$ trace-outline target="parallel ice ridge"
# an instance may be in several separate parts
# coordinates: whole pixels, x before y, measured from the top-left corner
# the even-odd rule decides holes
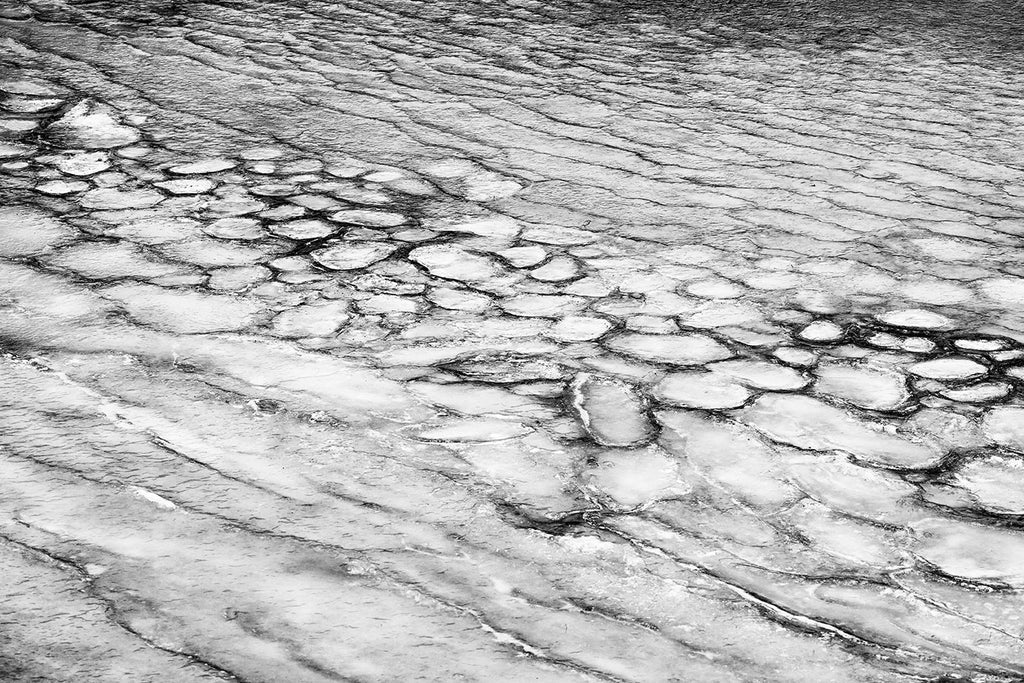
[[[0,665],[14,679],[195,680],[232,676],[245,680],[567,680],[909,680],[944,676],[1015,681],[1024,675],[1023,572],[1024,409],[1020,401],[1024,283],[1014,262],[1016,195],[1004,194],[1006,214],[982,227],[951,214],[941,228],[885,205],[886,242],[836,229],[766,256],[698,234],[643,236],[595,222],[568,227],[508,210],[531,183],[458,157],[411,166],[312,156],[280,144],[188,157],[141,133],[142,122],[36,77],[3,81],[0,331],[11,353],[3,360],[0,475],[5,602],[19,626]],[[824,249],[829,239],[855,244],[860,253]],[[905,262],[936,266],[901,275]]]

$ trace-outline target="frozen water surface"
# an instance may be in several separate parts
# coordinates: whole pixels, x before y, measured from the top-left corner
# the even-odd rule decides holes
[[[1019,254],[1024,233],[1024,21],[1019,3],[897,0],[834,3],[359,0],[140,2],[0,1],[0,680],[9,681],[936,681],[1024,681],[1024,277]]]

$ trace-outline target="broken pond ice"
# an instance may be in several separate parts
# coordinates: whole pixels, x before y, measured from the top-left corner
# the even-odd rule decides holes
[[[16,306],[3,310],[16,331],[40,308],[33,268],[63,282],[47,305],[75,320],[81,340],[144,357],[126,329],[184,348],[258,349],[278,360],[252,383],[282,400],[312,404],[324,396],[358,402],[348,385],[380,389],[378,404],[399,427],[386,437],[408,458],[435,459],[525,518],[552,521],[585,509],[632,530],[634,543],[702,543],[699,558],[746,590],[759,589],[811,619],[841,614],[863,630],[870,600],[861,593],[837,613],[792,589],[755,578],[754,570],[797,576],[822,590],[813,577],[889,577],[894,573],[963,582],[956,600],[980,610],[977,588],[1021,588],[1024,539],[1013,523],[1021,513],[1024,412],[1017,401],[1024,357],[1014,337],[970,331],[954,314],[903,305],[856,314],[826,305],[830,297],[803,295],[807,311],[782,294],[754,300],[755,293],[813,281],[794,274],[744,272],[722,251],[694,245],[647,258],[636,245],[583,229],[536,224],[499,214],[420,216],[409,199],[439,201],[435,187],[471,203],[501,202],[522,192],[524,183],[455,159],[410,170],[308,158],[271,146],[229,155],[172,159],[107,104],[87,99],[72,105],[41,129],[47,152],[22,142],[0,142],[0,158],[27,163],[19,172],[40,174],[32,191],[65,207],[64,213],[26,204],[0,209],[0,255],[11,264],[0,293]],[[21,108],[46,113],[65,101],[60,92],[24,85]],[[228,386],[246,373],[248,360],[233,359],[214,380]],[[1013,287],[990,281],[978,290],[1006,298]],[[568,538],[584,538],[595,531],[580,521]],[[659,534],[640,536],[645,523],[656,523]],[[259,419],[286,420],[284,410]]]

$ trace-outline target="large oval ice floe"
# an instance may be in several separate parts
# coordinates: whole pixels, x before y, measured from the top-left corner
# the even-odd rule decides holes
[[[726,420],[722,420],[694,410],[661,410],[655,415],[662,428],[658,445],[699,472],[701,477],[715,490],[728,493],[729,497],[764,511],[782,509],[790,506],[803,495],[786,478],[786,473],[778,449],[762,440],[754,429]]]
[[[558,318],[567,317],[577,312],[585,306],[587,302],[584,298],[570,295],[546,294],[520,294],[500,300],[499,305],[504,311],[515,316],[530,318]]]
[[[190,271],[180,264],[172,263],[155,258],[145,250],[127,241],[111,242],[107,241],[99,242],[88,241],[72,244],[45,258],[45,262],[52,267],[70,271],[88,279],[113,280],[130,278],[149,279],[178,275],[187,275]]]
[[[513,247],[496,252],[500,256],[517,268],[524,268],[537,265],[544,261],[548,256],[547,251],[542,247],[538,245],[525,246]]]
[[[596,464],[585,473],[583,477],[587,487],[599,495],[611,499],[611,504],[624,509],[631,509],[660,500],[685,496],[693,487],[680,476],[679,461],[653,444],[644,449],[632,450],[605,450],[596,456]]]
[[[608,340],[605,344],[610,350],[647,361],[683,366],[702,365],[709,362],[727,359],[734,355],[730,349],[710,337],[700,334],[661,335],[636,333],[625,333]]]
[[[78,231],[56,219],[49,214],[31,207],[9,206],[0,208],[0,257],[11,258],[34,256],[48,251],[59,244],[69,241],[78,235]]]
[[[1024,459],[1016,455],[997,453],[988,453],[962,461],[948,478],[947,486],[956,491],[968,494],[942,503],[943,504],[980,510],[993,515],[1024,515]]]
[[[984,382],[954,389],[944,389],[938,393],[943,397],[955,401],[969,403],[987,403],[999,401],[1009,396],[1013,389],[1012,385],[1006,382]]]
[[[466,415],[508,415],[537,418],[550,417],[551,410],[543,404],[529,397],[521,396],[499,387],[468,383],[436,384],[424,381],[408,382],[407,387],[415,395],[430,404]]]
[[[409,254],[409,259],[427,269],[430,274],[442,278],[473,283],[486,281],[501,275],[503,271],[494,260],[487,257],[471,253],[455,245],[429,245],[413,249]]]
[[[168,169],[169,172],[180,175],[196,175],[217,173],[231,169],[235,167],[237,163],[231,160],[222,158],[210,158],[173,166]]]
[[[775,359],[785,364],[801,368],[808,368],[813,366],[817,363],[818,355],[815,351],[797,347],[782,346],[775,349],[772,354]]]
[[[424,227],[440,232],[447,232],[460,233],[502,239],[510,239],[516,237],[521,232],[521,227],[518,222],[513,219],[502,216],[493,216],[452,222],[446,221],[434,221],[425,223]]]
[[[691,314],[682,316],[679,321],[680,326],[693,328],[708,329],[731,326],[757,325],[763,320],[763,310],[759,307],[745,302],[731,301],[712,301],[699,307],[696,311]]]
[[[0,92],[16,95],[32,97],[57,97],[61,94],[53,84],[36,78],[25,78],[13,77],[0,81]]]
[[[183,178],[164,181],[154,183],[155,186],[173,195],[183,196],[204,194],[213,190],[216,185],[212,180],[205,178]]]
[[[871,423],[863,421],[844,411],[812,398],[799,395],[766,395],[757,399],[752,406],[742,411],[741,419],[772,439],[801,449],[825,451],[836,450],[846,452],[867,463],[893,469],[930,469],[941,463],[944,455],[942,450],[921,444],[872,428]]]
[[[0,160],[11,159],[22,157],[26,157],[35,152],[35,147],[19,143],[8,142],[0,141]]]
[[[891,370],[860,365],[853,365],[830,362],[819,365],[815,371],[818,378],[814,388],[819,393],[833,396],[858,407],[875,410],[894,410],[909,400],[911,395],[906,385],[906,378],[900,373]]]
[[[425,298],[435,305],[443,309],[474,312],[482,312],[491,306],[492,300],[486,295],[461,289],[445,287],[438,287],[430,289]]]
[[[894,533],[887,529],[835,512],[828,507],[810,499],[804,499],[785,512],[783,519],[799,533],[814,549],[856,564],[872,567],[879,570],[888,571],[908,566],[912,561],[901,546],[906,532]]]
[[[404,215],[392,212],[358,209],[349,209],[336,212],[330,216],[331,220],[339,223],[357,225],[372,228],[385,228],[396,227],[409,221]]]
[[[339,242],[318,250],[311,252],[310,256],[317,263],[326,268],[333,270],[351,270],[360,269],[387,258],[397,249],[397,245],[381,242]]]
[[[608,377],[600,377],[584,373],[578,376],[572,386],[573,405],[584,427],[594,440],[601,445],[617,447],[635,447],[648,442],[655,434],[655,429],[644,409],[643,400],[633,387],[619,380]]]
[[[119,122],[111,108],[91,100],[82,100],[46,129],[44,136],[51,142],[60,147],[67,148],[98,149],[110,149],[133,144],[141,139],[140,132]]]
[[[909,329],[935,331],[949,330],[954,327],[954,321],[944,315],[921,309],[902,309],[879,314],[875,316],[878,321],[889,326]]]
[[[64,174],[82,177],[93,175],[110,168],[111,164],[107,152],[82,152],[64,155],[53,155],[52,164]]]
[[[944,574],[964,580],[985,584],[1024,587],[1024,533],[1003,527],[996,527],[944,518],[929,518],[910,525],[917,537],[914,552],[922,560]]]
[[[411,435],[418,440],[440,442],[487,442],[504,440],[526,435],[534,430],[521,422],[494,418],[467,418],[449,420],[441,424],[415,428]]]
[[[347,302],[341,301],[325,300],[304,304],[284,310],[275,316],[272,322],[272,332],[277,336],[289,338],[325,337],[334,333],[344,325],[349,319]]]
[[[265,234],[259,221],[248,217],[230,217],[217,219],[207,226],[202,228],[203,232],[216,238],[234,240],[254,240],[264,238]]]
[[[982,421],[985,436],[996,444],[1024,454],[1024,407],[1014,406],[1002,406],[991,409]]]
[[[35,186],[35,190],[40,193],[52,196],[64,196],[69,194],[73,194],[87,190],[92,186],[88,182],[76,181],[52,180],[43,182]]]
[[[810,379],[792,368],[759,359],[744,358],[718,362],[707,365],[707,369],[717,374],[724,375],[750,387],[771,391],[793,391],[801,389],[810,384]]]
[[[597,339],[612,329],[612,323],[603,318],[584,316],[567,316],[557,322],[548,332],[549,338],[567,342],[590,341]]]
[[[99,291],[104,297],[118,301],[130,316],[142,324],[183,334],[191,334],[241,330],[256,324],[264,309],[259,303],[230,295],[204,294],[196,292],[164,289],[158,286],[135,284],[120,284]]]
[[[575,260],[570,257],[564,256],[556,256],[543,266],[530,271],[530,276],[538,280],[546,282],[562,282],[578,278],[581,272],[579,265]]]
[[[273,234],[297,240],[303,240],[320,239],[329,236],[338,231],[338,227],[317,219],[302,219],[287,221],[276,225],[272,225],[269,229]]]
[[[751,397],[751,393],[747,388],[723,375],[701,371],[670,373],[652,388],[652,395],[655,400],[666,405],[709,410],[722,410],[740,407]]]
[[[908,371],[915,376],[942,381],[963,381],[980,377],[988,374],[988,367],[972,359],[964,357],[945,357],[916,363],[908,367]]]
[[[824,504],[831,509],[856,517],[891,524],[902,524],[911,519],[918,518],[920,513],[911,502],[918,491],[917,487],[905,481],[893,472],[855,464],[846,455],[814,453],[799,459],[792,460],[787,464],[790,480],[810,497]]]
[[[838,342],[844,337],[844,329],[832,321],[824,320],[817,320],[806,325],[797,332],[797,337],[802,340],[813,343],[829,344]]]
[[[1006,349],[1012,346],[1011,340],[994,337],[966,337],[953,340],[954,346],[959,350],[964,352],[983,353],[990,353]]]
[[[98,188],[86,192],[81,199],[82,206],[93,209],[106,210],[139,209],[152,207],[164,200],[164,196],[155,190],[147,189],[122,190],[111,188]]]

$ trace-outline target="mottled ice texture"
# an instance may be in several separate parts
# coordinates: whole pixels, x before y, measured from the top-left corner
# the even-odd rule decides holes
[[[828,363],[818,365],[815,370],[816,380],[814,387],[815,391],[825,395],[836,397],[858,407],[876,410],[893,410],[905,403],[910,397],[906,378],[901,372],[855,364]]]
[[[1012,529],[991,527],[980,524],[938,518],[924,520],[912,525],[918,540],[914,548],[915,555],[945,574],[955,578],[985,584],[1019,587],[1024,586],[1024,534]]]
[[[356,270],[385,259],[396,250],[395,245],[374,242],[358,243],[340,242],[311,253],[313,260],[326,268],[333,270]]]
[[[907,369],[911,374],[928,379],[941,380],[967,380],[983,376],[988,373],[988,367],[972,359],[963,357],[947,357],[920,362],[912,365]]]
[[[413,249],[409,254],[409,259],[425,267],[431,274],[441,278],[473,283],[486,281],[501,274],[501,270],[497,264],[489,258],[471,253],[455,245],[431,245]]]
[[[42,211],[28,207],[11,206],[0,208],[0,257],[11,258],[35,256],[50,250],[56,245],[69,240],[74,236],[74,231],[59,220]]]
[[[613,351],[644,360],[672,365],[687,366],[698,365],[731,357],[733,354],[728,348],[711,338],[700,334],[662,335],[640,334],[631,334],[627,333],[613,337],[606,342],[606,346]]]
[[[887,312],[878,315],[877,319],[881,322],[891,326],[923,330],[943,330],[953,327],[953,321],[944,315],[930,311],[919,309],[907,309]]]
[[[235,167],[236,163],[228,159],[218,158],[200,159],[190,163],[171,166],[168,171],[175,174],[184,175],[198,175],[215,173],[228,170]]]
[[[750,408],[744,410],[742,419],[772,439],[803,449],[843,451],[872,464],[897,469],[925,469],[938,464],[943,456],[942,452],[883,431],[880,425],[863,422],[849,413],[809,397],[793,395],[766,395],[756,400]]]
[[[696,371],[670,374],[660,381],[652,390],[653,397],[660,402],[669,405],[710,410],[719,410],[740,407],[751,397],[751,393],[746,387],[720,374]]]
[[[140,133],[134,128],[125,125],[119,121],[114,110],[107,105],[86,99],[81,101],[48,126],[45,132],[46,138],[54,144],[62,148],[107,149],[121,147],[133,144],[141,139]]]
[[[573,383],[573,403],[585,428],[596,442],[604,446],[627,447],[642,445],[653,436],[654,430],[639,396],[634,388],[617,379],[581,374]]]
[[[130,284],[121,284],[101,290],[103,296],[119,303],[130,317],[142,324],[169,331],[187,334],[218,332],[244,329],[254,324],[262,312],[262,308],[258,303],[226,295],[202,294],[194,292],[169,290],[150,285]]]
[[[0,679],[22,681],[816,681],[1009,683],[1024,680],[1021,473],[1024,456],[1024,282],[1019,259],[1024,193],[1020,9],[1009,0],[974,3],[506,3],[454,2],[252,3],[9,2],[0,6],[0,599],[3,627]]]

